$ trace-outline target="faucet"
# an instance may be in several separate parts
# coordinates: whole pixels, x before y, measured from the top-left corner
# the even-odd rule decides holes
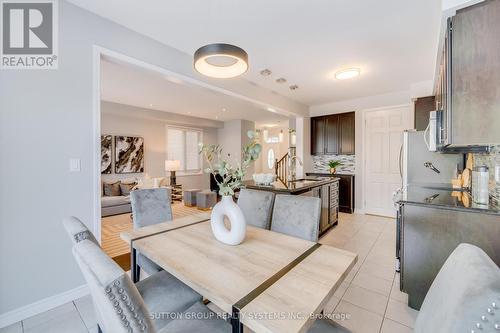
[[[439,174],[440,172],[433,164],[432,162],[428,161],[424,163],[424,165],[425,167],[430,169]]]

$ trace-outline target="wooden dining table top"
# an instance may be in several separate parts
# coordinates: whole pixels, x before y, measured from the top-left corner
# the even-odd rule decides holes
[[[241,323],[256,332],[305,332],[314,323],[314,319],[310,314],[319,314],[357,260],[356,254],[329,246],[315,243],[264,229],[248,226],[245,240],[237,246],[226,245],[216,240],[212,234],[208,212],[147,227],[121,233],[121,239],[132,243],[133,248],[143,254],[227,313],[234,313],[235,305],[238,309]]]

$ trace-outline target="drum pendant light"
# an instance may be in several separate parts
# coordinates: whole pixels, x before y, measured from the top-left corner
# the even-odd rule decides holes
[[[194,55],[194,68],[200,73],[206,76],[214,78],[232,78],[244,74],[248,69],[248,55],[244,50],[236,46],[229,44],[217,43],[203,46],[196,51]]]

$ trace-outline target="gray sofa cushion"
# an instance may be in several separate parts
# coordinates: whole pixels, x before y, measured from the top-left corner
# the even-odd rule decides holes
[[[132,189],[138,184],[135,182],[128,184],[122,182],[119,186],[120,186],[120,191],[122,196],[129,196]]]
[[[474,245],[466,244],[460,244],[452,253],[443,265],[431,286],[425,298],[416,321],[414,333],[433,332],[450,333],[455,332],[495,332],[494,323],[500,324],[500,270],[484,251]],[[491,304],[496,303],[496,310]],[[492,313],[487,313],[489,308]]]
[[[104,196],[119,196],[121,195],[120,188],[120,181],[115,181],[117,182],[110,183],[104,182],[103,185],[104,192]]]
[[[130,203],[130,199],[129,197],[121,196],[104,196],[102,197],[101,198],[101,206],[104,207],[108,207],[131,204]]]
[[[241,189],[237,203],[244,215],[247,224],[266,229],[270,229],[271,218],[275,195],[273,192],[245,189]]]
[[[311,197],[290,195],[276,195],[275,200],[271,225],[271,230],[299,238],[316,242],[318,241],[319,228],[321,208],[321,200],[315,197]]]

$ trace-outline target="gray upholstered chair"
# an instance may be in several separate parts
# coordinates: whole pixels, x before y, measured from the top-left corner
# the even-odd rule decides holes
[[[173,216],[171,206],[171,193],[169,188],[155,188],[153,189],[141,189],[132,191],[130,195],[132,208],[134,229],[173,220]],[[153,274],[162,270],[160,266],[157,265],[152,261],[141,253],[137,253],[137,263],[138,265],[136,281],[140,280],[140,270],[141,268],[149,275]]]
[[[93,242],[98,245],[99,245],[95,237],[94,236],[81,220],[73,216],[64,219],[63,224],[65,228],[73,243],[75,244],[85,239],[87,239]]]
[[[485,252],[476,246],[464,243],[459,245],[447,259],[434,280],[423,302],[415,324],[414,332],[418,333],[429,332],[440,332],[444,333],[461,332],[491,332],[500,330],[500,269],[488,256]]]
[[[147,333],[180,332],[196,331],[201,332],[230,332],[230,324],[218,318],[201,303],[201,296],[182,284],[176,284],[174,280],[168,281],[172,277],[163,271],[155,274],[138,283],[134,284],[128,275],[92,241],[87,239],[75,244],[73,248],[73,254],[88,284],[99,318],[103,318],[101,325],[102,330],[106,333],[145,332]],[[206,320],[175,319],[175,313],[202,313],[204,318],[211,318]]]
[[[247,224],[261,228],[268,229],[270,228],[271,218],[275,194],[271,192],[248,189],[241,189],[239,195],[237,204],[243,212]]]
[[[321,199],[314,197],[287,195],[276,195],[274,205],[271,226],[271,230],[307,240],[317,242],[319,235],[319,227],[321,212]]]

